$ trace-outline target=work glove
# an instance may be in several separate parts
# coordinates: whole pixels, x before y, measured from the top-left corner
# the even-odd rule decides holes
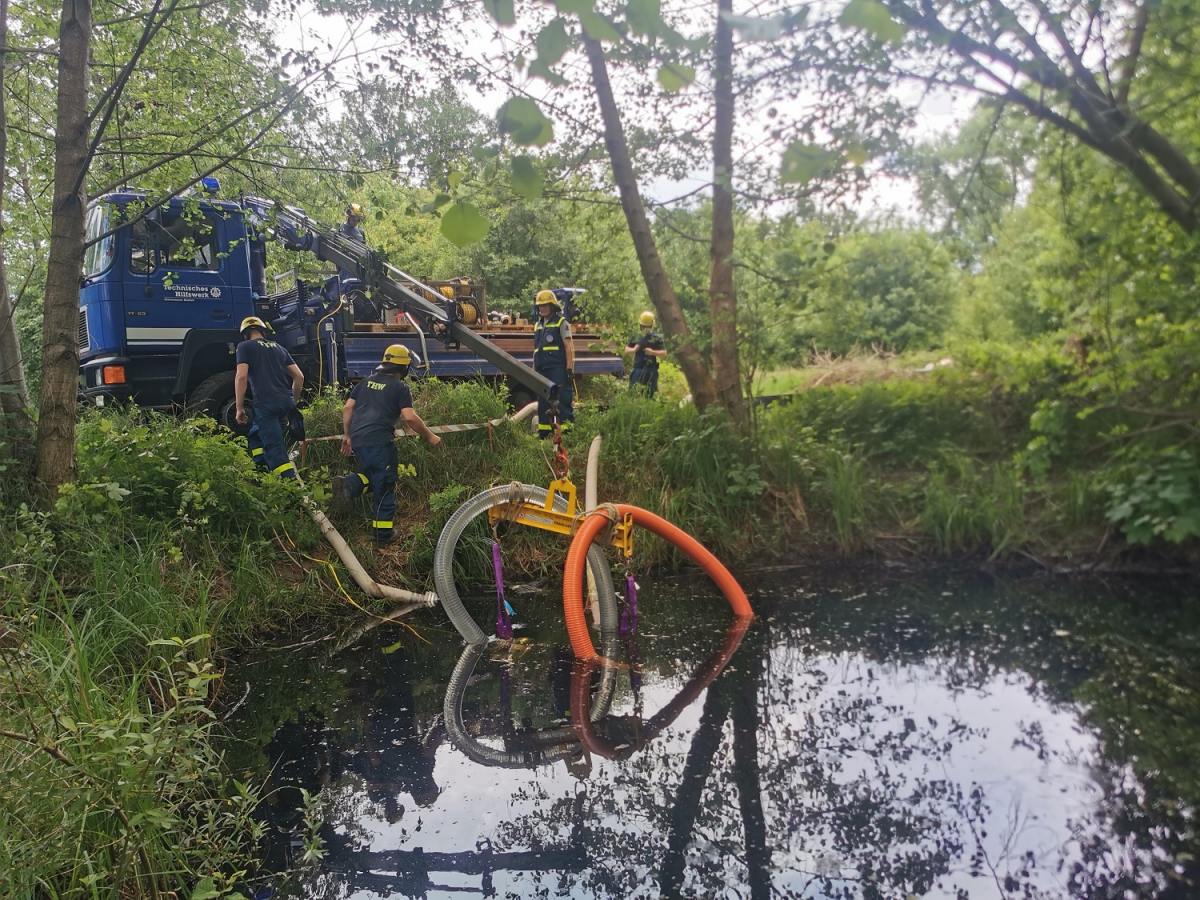
[[[566,369],[567,380],[573,380],[574,376],[574,372],[573,369]]]

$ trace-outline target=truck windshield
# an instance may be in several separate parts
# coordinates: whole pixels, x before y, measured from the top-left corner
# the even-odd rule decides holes
[[[110,207],[104,203],[97,203],[88,211],[86,225],[86,247],[84,259],[84,277],[95,277],[107,270],[112,262],[114,251],[114,235],[105,233],[109,230],[109,221]]]
[[[186,269],[218,270],[219,266],[216,231],[208,217],[199,212],[165,209],[158,215],[141,219],[133,225],[131,233],[131,268],[135,273],[148,274],[162,268],[169,270]]]

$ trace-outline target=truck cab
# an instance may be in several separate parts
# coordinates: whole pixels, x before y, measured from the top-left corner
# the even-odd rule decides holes
[[[173,198],[157,209],[146,210],[147,194],[129,189],[100,197],[88,208],[87,247],[81,284],[78,329],[81,394],[100,406],[108,400],[129,400],[150,408],[170,408],[188,399],[208,380],[226,373],[231,380],[240,319],[255,312],[251,275],[251,243],[239,204],[196,195]]]

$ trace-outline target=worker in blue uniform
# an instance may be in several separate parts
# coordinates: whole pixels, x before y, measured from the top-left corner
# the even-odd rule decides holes
[[[251,316],[241,320],[240,331],[243,339],[236,348],[235,397],[235,417],[239,424],[251,423],[247,437],[251,454],[260,468],[282,477],[296,478],[296,470],[287,453],[288,434],[295,440],[303,440],[303,419],[297,408],[304,382],[303,374],[286,349],[268,337],[273,331],[260,317]],[[245,407],[248,386],[253,399],[252,420]]]
[[[360,226],[363,220],[363,207],[357,203],[350,203],[345,209],[346,217],[345,221],[337,227],[336,232],[365,246],[366,242],[365,236]],[[355,279],[359,277],[357,273],[346,269],[339,268],[339,279],[344,282],[349,279]]]
[[[395,491],[397,479],[397,455],[394,431],[399,418],[433,447],[441,446],[441,438],[433,433],[413,408],[410,389],[404,380],[416,355],[402,344],[392,344],[385,350],[381,363],[370,375],[356,384],[343,408],[343,435],[341,449],[344,456],[354,455],[358,472],[334,481],[334,493],[355,498],[369,489],[373,498],[372,528],[376,543],[382,545],[392,541],[394,534]]]
[[[362,244],[366,243],[365,236],[360,226],[363,220],[363,207],[357,203],[350,203],[346,209],[346,221],[337,228],[340,233],[357,241]]]
[[[561,302],[552,290],[545,289],[538,292],[535,299],[539,319],[535,325],[534,369],[558,386],[558,413],[563,431],[571,430],[574,421],[573,400],[573,382],[575,354],[569,323],[563,315]],[[538,402],[538,429],[540,437],[549,437],[554,430],[549,401],[541,397]]]
[[[664,338],[660,334],[654,331],[655,317],[651,311],[644,311],[639,318],[640,333],[631,337],[625,349],[625,353],[634,355],[633,364],[629,379],[631,391],[639,391],[652,398],[657,393],[659,372],[659,361],[667,355]]]

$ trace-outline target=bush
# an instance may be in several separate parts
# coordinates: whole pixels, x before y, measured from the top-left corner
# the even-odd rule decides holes
[[[243,442],[205,417],[180,420],[149,411],[130,410],[117,412],[88,411],[80,420],[77,433],[77,481],[63,487],[55,509],[55,518],[72,529],[106,527],[123,524],[136,531],[151,523],[170,523],[182,541],[197,535],[263,539],[295,522],[298,496],[295,486],[282,479],[260,476],[249,459]]]

